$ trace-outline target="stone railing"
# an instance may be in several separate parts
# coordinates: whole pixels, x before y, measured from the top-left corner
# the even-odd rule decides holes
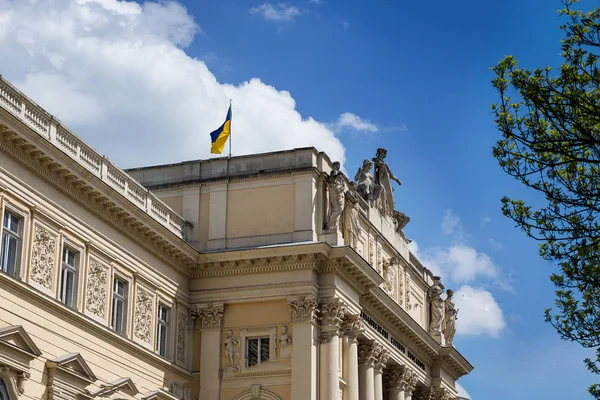
[[[179,237],[183,239],[185,220],[154,195],[99,153],[61,124],[55,118],[29,99],[0,75],[0,107],[14,116],[75,161],[122,195],[132,203]]]

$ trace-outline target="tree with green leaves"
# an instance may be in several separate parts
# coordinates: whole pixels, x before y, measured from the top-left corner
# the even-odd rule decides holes
[[[587,12],[573,8],[579,0],[563,0],[564,8],[558,12],[564,17],[562,48],[563,63],[557,71],[549,67],[531,70],[519,68],[513,56],[505,57],[493,70],[496,76],[492,83],[501,98],[492,108],[497,126],[502,135],[492,152],[504,171],[541,196],[532,203],[506,197],[502,199],[502,212],[510,218],[530,237],[540,241],[540,254],[544,259],[554,261],[559,267],[550,279],[556,286],[556,308],[546,310],[546,320],[554,326],[563,339],[574,341],[595,350],[595,357],[585,359],[586,367],[595,374],[600,374],[600,73],[599,69],[600,45],[600,7]],[[600,385],[593,385],[588,389],[595,399],[600,399]]]

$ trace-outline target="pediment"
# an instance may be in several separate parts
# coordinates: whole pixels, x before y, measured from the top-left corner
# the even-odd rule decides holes
[[[42,353],[21,325],[14,325],[0,328],[0,345],[5,344],[29,354],[33,357],[40,356]]]
[[[101,396],[108,396],[113,393],[119,391],[129,395],[133,397],[139,393],[139,391],[131,379],[127,377],[123,377],[125,378],[120,378],[112,382],[106,384],[102,384],[99,390],[91,394],[92,397]]]
[[[83,358],[79,353],[68,353],[49,361],[55,363],[57,368],[71,374],[77,375],[79,377],[91,383],[95,382],[97,379],[93,372]]]
[[[158,389],[158,390],[151,391],[145,394],[142,398],[142,400],[180,400],[179,397],[174,396],[173,394],[162,389]]]

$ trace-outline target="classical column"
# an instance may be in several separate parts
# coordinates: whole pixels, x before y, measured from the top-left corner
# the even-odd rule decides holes
[[[378,359],[383,348],[379,343],[374,340],[359,340],[358,349],[359,371],[359,400],[375,400],[374,374],[374,369],[375,363]]]
[[[432,400],[433,390],[433,388],[429,386],[422,385],[417,387],[414,391],[412,399],[416,400]]]
[[[413,394],[416,388],[418,381],[418,377],[413,371],[411,375],[406,381],[406,385],[404,388],[404,399],[407,400],[412,400],[413,398]]]
[[[411,380],[415,374],[408,367],[401,365],[397,365],[384,369],[384,379],[388,392],[388,400],[406,400],[406,393],[409,388]],[[409,397],[412,393],[412,390],[409,395]]]
[[[293,334],[292,361],[292,400],[317,399],[317,350],[316,343],[318,339],[317,334],[316,316],[317,308],[317,298],[313,296],[301,296],[301,297],[288,300],[288,304],[292,312]]]
[[[383,370],[385,367],[389,358],[389,350],[383,349],[380,354],[375,364],[374,369],[374,378],[375,400],[383,400]]]
[[[200,360],[200,399],[208,398],[213,399],[220,399],[220,379],[221,357],[221,329],[223,321],[224,304],[210,304],[208,305],[196,305],[191,308],[190,313],[201,330],[201,350],[202,356]]]
[[[347,305],[339,299],[335,298],[322,300],[319,306],[321,326],[321,332],[319,336],[320,346],[320,399],[339,399],[339,331],[342,319],[347,310]]]
[[[358,360],[358,336],[364,329],[360,315],[346,315],[342,323],[341,332],[344,339],[343,348],[343,375],[347,384],[344,394],[344,400],[359,400],[359,383]]]

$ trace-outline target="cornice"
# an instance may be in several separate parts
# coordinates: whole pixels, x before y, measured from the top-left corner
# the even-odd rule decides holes
[[[130,202],[88,171],[57,150],[44,138],[35,133],[30,137],[21,136],[14,131],[25,132],[31,128],[11,129],[4,121],[0,126],[0,149],[9,154],[20,163],[64,193],[90,210],[144,246],[166,262],[179,269],[195,264],[198,256],[197,251],[137,207],[133,206]],[[0,109],[0,116],[5,112]],[[17,124],[23,124],[17,120]]]
[[[440,351],[440,355],[442,359],[442,365],[448,367],[455,375],[455,379],[459,378],[470,373],[474,368],[462,355],[458,350],[452,346],[443,346]]]

